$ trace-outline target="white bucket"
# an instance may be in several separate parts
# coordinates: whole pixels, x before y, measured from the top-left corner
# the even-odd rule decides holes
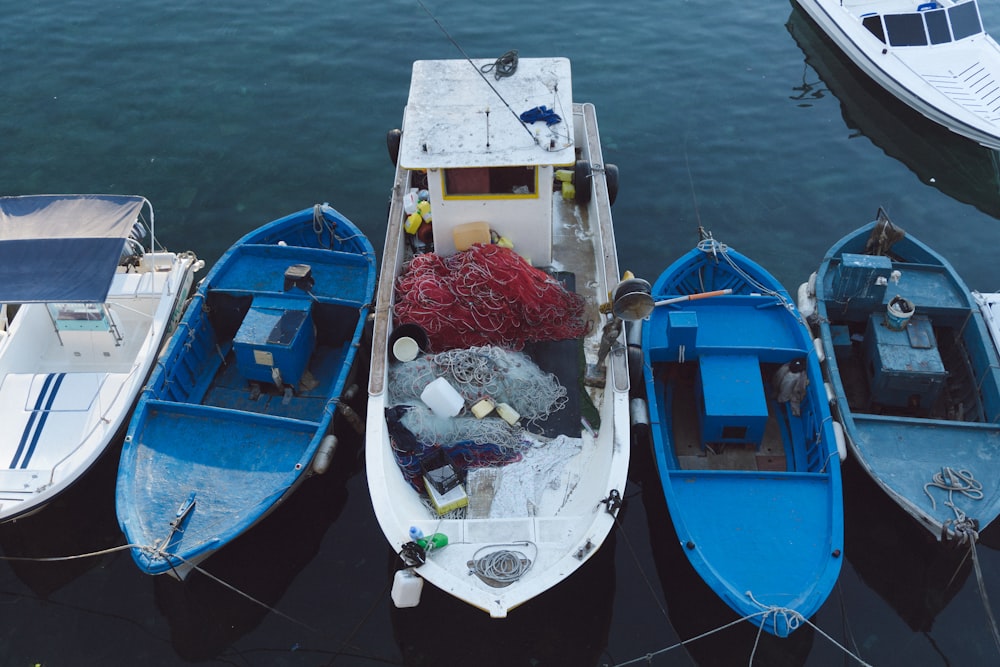
[[[420,398],[437,415],[443,417],[454,417],[464,408],[464,399],[445,378],[439,377],[427,385],[421,394]]]
[[[889,329],[898,331],[904,329],[915,312],[915,308],[912,302],[902,297],[897,295],[888,303],[887,308],[886,323]]]
[[[414,338],[408,336],[404,336],[399,338],[394,342],[392,347],[393,353],[396,359],[401,362],[406,362],[413,361],[417,356],[419,352],[419,348],[418,344]]]

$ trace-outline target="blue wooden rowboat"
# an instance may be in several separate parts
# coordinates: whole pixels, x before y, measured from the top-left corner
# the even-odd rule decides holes
[[[977,302],[953,267],[935,251],[892,224],[884,210],[879,209],[875,221],[842,238],[827,252],[816,275],[800,288],[799,301],[805,311],[815,307],[815,327],[823,343],[826,376],[834,391],[836,410],[852,454],[864,469],[891,498],[938,539],[968,542],[999,515],[1000,501],[1000,362]]]
[[[341,399],[353,380],[355,360],[374,292],[376,259],[370,242],[355,225],[325,203],[276,220],[244,236],[222,256],[198,289],[140,400],[128,430],[119,467],[116,501],[118,518],[139,568],[150,574],[168,573],[182,580],[198,563],[260,521],[308,476],[327,469],[337,442],[333,430],[335,414],[348,412]]]
[[[843,505],[837,437],[821,375],[817,351],[806,324],[784,288],[758,264],[709,237],[666,269],[650,289],[656,305],[641,327],[643,370],[654,454],[666,502],[679,542],[695,570],[732,609],[775,636],[786,636],[815,613],[826,600],[839,575],[843,556]]]

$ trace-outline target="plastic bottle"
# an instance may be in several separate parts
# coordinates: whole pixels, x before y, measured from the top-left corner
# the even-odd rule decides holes
[[[403,195],[403,204],[404,210],[407,215],[414,213],[417,209],[418,202],[418,198],[416,190],[412,190]]]
[[[444,547],[448,544],[448,539],[446,535],[441,533],[435,533],[427,537],[422,537],[415,540],[415,541],[422,549],[436,549]]]

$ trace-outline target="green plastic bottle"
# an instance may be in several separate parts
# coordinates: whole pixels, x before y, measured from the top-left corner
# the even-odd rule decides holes
[[[429,548],[434,549],[442,548],[448,544],[448,539],[446,535],[441,533],[435,533],[427,537],[421,537],[415,540],[418,545],[425,550]]]

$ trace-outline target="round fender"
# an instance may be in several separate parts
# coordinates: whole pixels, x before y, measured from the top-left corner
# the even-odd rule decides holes
[[[585,205],[591,201],[592,195],[592,169],[590,163],[584,160],[580,160],[575,163],[574,172],[575,199],[578,204]]]
[[[845,461],[847,457],[847,452],[846,437],[842,426],[840,422],[834,420],[833,425],[838,454],[841,462]]]
[[[313,471],[317,474],[324,474],[329,468],[336,450],[337,442],[336,435],[330,434],[323,438],[318,449],[313,462]]]
[[[400,147],[402,131],[399,129],[393,129],[388,132],[386,138],[389,155],[393,165],[398,165],[398,156]]]
[[[605,164],[605,173],[609,199],[609,204],[613,206],[617,197],[619,185],[619,170],[616,164]]]

